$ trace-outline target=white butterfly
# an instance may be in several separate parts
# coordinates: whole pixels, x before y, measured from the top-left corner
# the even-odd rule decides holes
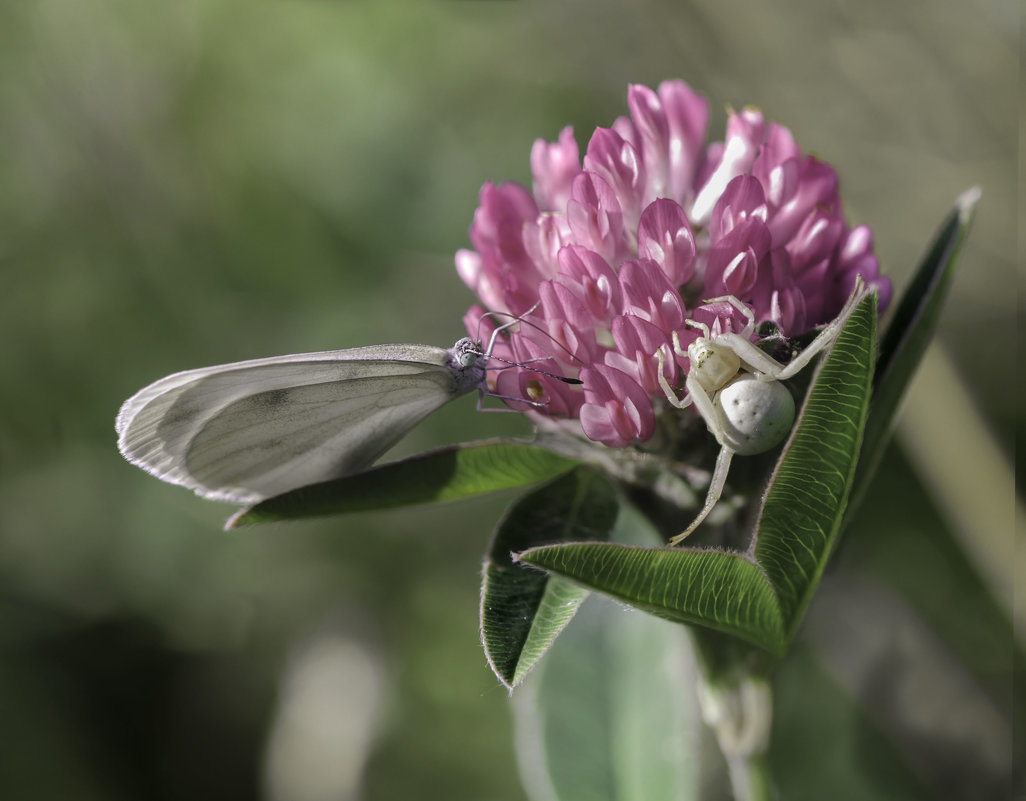
[[[249,504],[305,485],[340,477],[366,468],[430,413],[472,390],[484,391],[486,354],[474,340],[462,338],[450,349],[421,345],[386,345],[267,358],[191,370],[167,376],[139,391],[124,403],[116,419],[119,450],[125,458],[164,481],[188,487],[206,498]]]

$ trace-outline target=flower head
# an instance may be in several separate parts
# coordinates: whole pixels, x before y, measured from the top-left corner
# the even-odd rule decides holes
[[[788,129],[766,121],[757,109],[729,113],[724,140],[705,145],[708,102],[682,82],[670,80],[653,90],[636,84],[628,88],[629,115],[593,132],[582,159],[571,128],[564,128],[556,142],[536,141],[531,152],[533,192],[513,183],[484,185],[469,233],[472,249],[456,253],[457,271],[487,309],[511,315],[523,321],[497,340],[492,354],[510,364],[492,377],[493,390],[514,406],[544,417],[576,421],[588,438],[617,448],[646,440],[654,433],[655,407],[662,406],[656,352],[663,352],[662,371],[670,385],[681,383],[689,368],[688,359],[673,352],[673,335],[685,346],[697,336],[684,320],[701,320],[713,331],[740,330],[737,311],[728,304],[703,304],[704,298],[732,295],[751,308],[756,322],[772,321],[783,336],[795,336],[831,320],[840,312],[858,276],[877,290],[881,309],[890,301],[890,281],[880,275],[868,227],[849,228],[843,218],[836,174],[829,165],[801,153]],[[471,336],[490,336],[496,326],[477,305],[469,310],[464,322]],[[558,375],[581,379],[580,386],[559,382]]]

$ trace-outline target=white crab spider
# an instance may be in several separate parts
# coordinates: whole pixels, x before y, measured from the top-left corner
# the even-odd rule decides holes
[[[701,330],[702,334],[683,351],[676,333],[672,336],[675,353],[688,356],[691,366],[685,383],[686,397],[678,399],[663,374],[663,351],[658,352],[660,386],[673,406],[682,409],[694,404],[721,447],[703,507],[694,520],[682,533],[669,540],[671,546],[678,544],[700,525],[720,500],[733,454],[752,455],[765,452],[782,442],[792,427],[795,417],[794,401],[789,391],[779,382],[793,377],[821,351],[833,343],[851,312],[864,295],[864,284],[858,279],[855,290],[838,317],[826,325],[807,348],[786,365],[778,363],[749,340],[755,326],[754,313],[734,296],[716,297],[703,302],[728,302],[745,316],[747,323],[740,333],[727,332],[713,336],[707,325],[688,319],[686,323]]]

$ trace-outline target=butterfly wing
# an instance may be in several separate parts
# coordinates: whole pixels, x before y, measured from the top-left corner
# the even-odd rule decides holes
[[[176,373],[143,389],[124,404],[116,422],[120,450],[128,460],[166,481],[188,487],[205,497],[247,504],[305,485],[345,475],[367,467],[432,411],[481,385],[484,373],[481,367],[460,368],[446,349],[420,345],[389,345],[255,360]]]

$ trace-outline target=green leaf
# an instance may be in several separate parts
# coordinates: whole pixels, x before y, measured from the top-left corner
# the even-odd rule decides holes
[[[364,472],[301,488],[270,498],[236,513],[225,525],[229,529],[260,522],[311,517],[454,500],[494,491],[524,486],[556,476],[573,468],[577,462],[540,447],[508,440],[495,439],[452,446],[376,467]]]
[[[481,608],[482,642],[489,662],[499,679],[510,689],[519,684],[574,615],[587,590],[541,571],[514,563],[510,554],[536,545],[583,539],[607,539],[617,518],[619,503],[615,489],[602,475],[586,468],[579,468],[524,496],[514,503],[497,529],[485,564]]]
[[[704,732],[696,699],[697,671],[684,630],[599,597],[590,598],[543,662],[513,697],[517,752],[526,791],[531,801],[696,801],[707,775],[719,778],[723,761],[702,752]]]
[[[853,506],[858,503],[872,477],[888,443],[894,418],[906,389],[934,334],[939,316],[964,242],[969,232],[981,191],[977,188],[972,188],[959,197],[954,208],[942,224],[896,308],[891,321],[882,339],[875,378],[871,411],[866,427],[863,449],[853,497]]]
[[[789,640],[820,578],[842,520],[858,460],[869,404],[876,349],[876,293],[860,302],[814,378],[791,437],[774,470],[755,529],[753,554],[774,590],[786,626],[785,637]]]
[[[641,548],[610,544],[582,543],[531,548],[520,559],[662,617],[702,625],[740,636],[774,653],[783,654],[821,574],[843,515],[856,464],[869,396],[875,349],[876,296],[869,295],[858,304],[816,373],[791,436],[777,463],[750,546],[744,554],[716,549],[678,548]]]
[[[529,549],[519,556],[522,561],[577,581],[590,588],[661,617],[680,622],[701,624],[742,637],[772,651],[780,651],[784,627],[772,590],[762,571],[749,556],[712,549],[672,548],[649,548],[616,544],[576,543]]]

